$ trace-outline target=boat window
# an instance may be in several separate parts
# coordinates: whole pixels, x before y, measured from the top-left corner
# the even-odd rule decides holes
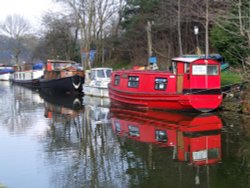
[[[219,158],[220,152],[219,154],[219,149],[217,148],[211,148],[207,150],[202,150],[193,152],[193,160],[196,161],[208,159],[215,159]]]
[[[190,71],[190,64],[189,63],[185,63],[185,73],[189,73]]]
[[[216,65],[208,65],[207,70],[207,74],[210,75],[218,75],[218,66]]]
[[[168,80],[167,78],[155,78],[155,89],[158,90],[166,90],[166,88]]]
[[[137,88],[139,85],[139,77],[137,76],[129,76],[128,79],[128,87],[135,88]]]
[[[97,77],[100,78],[105,78],[105,72],[102,70],[98,70],[97,73]]]
[[[128,127],[129,131],[129,135],[132,136],[139,137],[140,135],[139,128],[138,127],[133,125],[129,125]]]
[[[208,159],[218,159],[220,157],[220,153],[218,148],[210,148],[212,149],[208,149]]]
[[[192,68],[192,74],[195,75],[218,75],[218,66],[216,65],[193,65]]]
[[[120,81],[120,75],[115,75],[115,78],[114,85],[119,85]]]
[[[197,151],[193,152],[193,160],[195,161],[204,160],[208,158],[207,156],[208,156],[207,152],[208,154],[207,150],[199,150],[201,151]]]
[[[106,70],[106,75],[109,79],[111,76],[111,72],[113,71],[109,70]]]
[[[167,142],[168,140],[166,131],[162,130],[155,130],[155,137],[156,141],[161,142]]]

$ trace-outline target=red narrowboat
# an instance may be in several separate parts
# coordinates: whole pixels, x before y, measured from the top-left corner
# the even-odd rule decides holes
[[[109,94],[111,101],[117,101],[139,107],[144,107],[154,109],[185,110],[194,110],[204,112],[211,111],[218,108],[222,101],[222,96],[220,84],[220,64],[215,60],[211,59],[189,58],[174,58],[172,61],[172,71],[144,70],[123,70],[113,71],[111,77],[111,81],[109,85]]]
[[[204,114],[197,116],[193,116],[162,111],[153,111],[149,110],[144,112],[138,111],[127,110],[119,108],[110,108],[112,129],[118,136],[123,137],[144,143],[155,144],[161,147],[173,147],[173,159],[177,159],[178,161],[187,162],[190,164],[198,166],[211,164],[215,164],[221,160],[221,135],[222,121],[218,116],[211,114]]]

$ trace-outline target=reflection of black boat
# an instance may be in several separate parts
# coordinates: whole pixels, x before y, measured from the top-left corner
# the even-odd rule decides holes
[[[63,121],[63,119],[62,120],[57,120],[59,119],[64,118],[71,118],[75,117],[79,115],[79,113],[83,111],[82,98],[81,96],[77,95],[62,95],[64,94],[56,95],[48,95],[50,94],[43,92],[42,89],[39,93],[42,98],[44,99],[45,113],[45,117],[50,118],[56,119],[57,121]]]
[[[110,111],[111,115],[112,128],[117,135],[142,142],[157,144],[163,147],[174,147],[174,159],[178,159],[180,161],[185,161],[195,165],[203,165],[216,163],[221,160],[221,137],[220,133],[222,126],[222,120],[217,116],[212,114],[194,115],[177,114],[168,112],[150,111],[135,111],[128,109],[124,109],[111,107]]]
[[[73,95],[61,94],[55,95],[57,94],[51,94],[44,91],[46,90],[40,90],[39,93],[42,98],[47,102],[51,103],[58,106],[62,106],[66,108],[75,109],[73,110],[78,110],[83,108],[82,103],[82,96],[80,95]]]

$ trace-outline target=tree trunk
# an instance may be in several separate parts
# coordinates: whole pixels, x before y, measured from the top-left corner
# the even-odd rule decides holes
[[[180,15],[181,11],[180,9],[182,8],[180,6],[181,2],[180,1],[182,0],[178,0],[178,34],[179,48],[179,52],[180,56],[183,55],[182,43],[181,32],[181,13]]]
[[[209,30],[208,32],[209,22],[209,0],[206,0],[206,17],[205,32],[205,44],[206,42],[205,47],[205,52],[206,58],[208,58],[209,52],[209,32],[208,34]]]

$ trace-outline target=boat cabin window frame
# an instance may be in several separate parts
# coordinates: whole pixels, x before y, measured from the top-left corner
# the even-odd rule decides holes
[[[207,75],[212,76],[218,76],[219,74],[219,69],[218,65],[211,65],[199,64],[195,64],[193,65],[192,66],[192,75],[197,76],[203,76]]]
[[[154,89],[157,90],[166,90],[168,81],[168,78],[158,77],[156,77],[155,80],[155,85]]]
[[[168,142],[168,138],[167,131],[165,130],[156,129],[155,132],[155,140],[158,142],[164,142],[164,143]]]
[[[135,137],[139,137],[140,135],[140,131],[139,127],[135,125],[129,124],[128,126],[128,130],[129,136]]]
[[[120,84],[120,75],[115,75],[114,78],[115,78],[114,81],[114,85],[116,85],[116,86]]]
[[[128,85],[126,85],[130,88],[138,88],[139,86],[139,76],[128,76]]]

